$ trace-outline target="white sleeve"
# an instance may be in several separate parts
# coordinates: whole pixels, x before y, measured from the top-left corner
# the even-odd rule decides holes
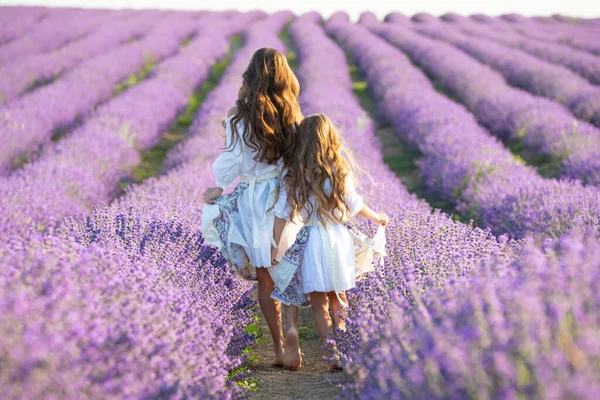
[[[288,197],[287,188],[286,190],[287,185],[283,181],[283,177],[286,175],[282,175],[282,182],[280,186],[278,199],[273,209],[273,213],[276,217],[284,219],[289,222],[290,220],[291,209],[287,201]]]
[[[362,208],[364,204],[363,197],[358,194],[355,187],[354,181],[350,176],[346,180],[346,195],[344,196],[349,208],[352,215],[358,214]]]
[[[241,165],[243,158],[243,153],[241,139],[236,142],[235,146],[231,146],[233,134],[232,135],[231,118],[230,116],[226,121],[226,148],[213,163],[212,166],[213,172],[216,179],[216,186],[225,189],[229,187],[240,173]]]

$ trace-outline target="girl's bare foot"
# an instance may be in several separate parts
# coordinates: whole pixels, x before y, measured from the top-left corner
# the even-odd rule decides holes
[[[274,344],[275,356],[275,362],[272,364],[275,366],[280,367],[284,365],[284,344],[282,343],[277,343],[279,344]]]
[[[291,326],[286,334],[285,341],[284,361],[283,364],[284,368],[290,370],[294,371],[300,368],[302,364],[302,357],[299,344],[299,338],[297,330],[295,326]]]

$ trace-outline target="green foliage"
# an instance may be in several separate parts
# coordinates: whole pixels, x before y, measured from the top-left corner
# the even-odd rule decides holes
[[[289,24],[280,32],[279,38],[284,42],[287,50],[286,52],[286,56],[289,65],[292,70],[296,70],[298,67],[298,57],[294,45],[293,41],[291,39],[288,28]]]
[[[147,77],[149,73],[153,70],[156,64],[154,60],[150,57],[147,57],[144,66],[137,72],[132,74],[118,85],[113,91],[113,95],[116,96],[138,83]]]
[[[298,332],[300,341],[301,340],[310,340],[317,339],[319,338],[318,334],[312,325],[313,324],[306,324],[308,325],[303,325],[299,326],[299,332]]]
[[[190,36],[184,39],[180,42],[179,48],[182,49],[185,47],[194,39],[196,35],[194,34],[195,35],[190,35]]]
[[[194,117],[201,104],[212,90],[216,87],[220,80],[222,75],[230,63],[235,52],[243,43],[242,36],[236,35],[230,39],[230,49],[227,55],[212,66],[210,76],[201,87],[192,94],[187,108],[184,113],[177,117],[177,124],[182,127],[189,127],[193,123]]]
[[[254,391],[258,390],[258,381],[256,378],[252,377],[248,378],[237,381],[236,384],[241,387],[247,390],[248,391]]]
[[[234,382],[239,386],[249,391],[256,391],[258,388],[258,380],[253,377],[244,377],[249,370],[252,362],[256,361],[257,357],[254,354],[254,347],[250,347],[245,349],[242,356],[243,360],[242,364],[237,368],[229,372],[227,379]],[[254,336],[256,340],[256,344],[260,344],[263,340],[263,330],[260,324],[260,318],[256,313],[253,317],[255,321],[244,328],[244,333],[248,333]]]
[[[132,172],[133,181],[136,183],[140,183],[146,179],[159,175],[162,170],[164,160],[168,152],[172,147],[183,139],[187,135],[182,133],[164,133],[160,142],[155,146],[141,154],[141,162],[135,166]]]
[[[375,132],[381,142],[383,160],[397,176],[410,193],[413,193],[422,198],[433,208],[440,209],[457,220],[462,221],[466,218],[454,213],[452,205],[427,189],[422,182],[419,169],[416,163],[423,155],[419,150],[409,146],[399,138],[390,124],[375,115],[376,111],[376,105],[369,92],[368,84],[357,65],[352,62],[352,57],[346,53],[349,64],[349,69],[353,83],[353,90],[363,108],[370,116],[376,124]]]
[[[192,123],[199,108],[208,95],[216,86],[219,82],[222,75],[230,63],[234,54],[243,44],[242,36],[236,35],[230,39],[230,47],[228,53],[221,59],[212,66],[210,76],[190,97],[186,110],[177,117],[175,126],[169,132],[165,132],[161,140],[157,145],[141,154],[141,162],[132,169],[132,182],[122,182],[120,185],[122,190],[132,183],[140,183],[149,178],[159,175],[162,171],[164,161],[169,150],[182,140],[187,136],[187,130]],[[189,38],[182,42],[184,45],[189,43]],[[140,76],[146,76],[138,73],[135,77],[139,80]],[[151,68],[146,70],[146,75],[151,69]]]

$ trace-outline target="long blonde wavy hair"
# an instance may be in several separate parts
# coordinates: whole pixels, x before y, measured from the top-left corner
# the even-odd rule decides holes
[[[344,145],[333,124],[329,118],[323,114],[317,114],[306,117],[299,126],[296,138],[296,144],[293,154],[285,166],[287,171],[284,177],[284,184],[289,188],[287,201],[291,209],[291,219],[301,217],[303,210],[309,218],[315,215],[323,225],[329,222],[341,223],[345,221],[350,211],[347,203],[344,197],[347,191],[346,184],[348,176],[356,182],[354,170],[355,165],[351,153]],[[327,195],[324,185],[328,178],[331,184],[331,193]],[[316,196],[317,206],[315,210],[309,201],[311,195]]]
[[[256,151],[255,161],[276,164],[283,156],[284,162],[289,158],[293,150],[297,127],[302,118],[298,97],[300,88],[298,80],[289,66],[286,57],[276,49],[270,48],[261,48],[254,53],[246,70],[243,74],[243,84],[239,91],[236,106],[237,110],[232,119],[233,140],[229,149],[233,148],[238,140],[243,140],[247,146]],[[244,127],[243,132],[238,132],[235,128],[241,120]]]

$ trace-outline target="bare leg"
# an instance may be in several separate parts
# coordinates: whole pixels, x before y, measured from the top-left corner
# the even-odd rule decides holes
[[[345,331],[345,319],[347,314],[342,305],[340,298],[347,305],[347,299],[344,292],[339,292],[337,297],[334,291],[327,293],[329,299],[335,325],[339,329]]]
[[[270,298],[273,291],[274,284],[267,268],[257,268],[258,294],[259,304],[262,312],[265,317],[267,324],[273,340],[275,355],[275,365],[281,366],[283,363],[284,347],[280,307],[280,303]]]
[[[315,324],[316,329],[319,336],[323,342],[327,338],[331,324],[331,319],[328,308],[328,298],[326,293],[322,292],[311,292],[310,295],[311,305],[313,313]]]
[[[301,367],[302,361],[302,357],[299,342],[298,324],[299,310],[297,306],[284,306],[286,317],[286,325],[285,348],[283,364],[284,368],[291,370],[296,370]]]

